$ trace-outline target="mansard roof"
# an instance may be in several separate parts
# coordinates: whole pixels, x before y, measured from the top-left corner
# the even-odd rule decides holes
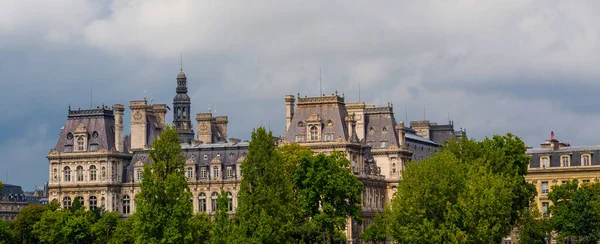
[[[54,149],[63,153],[65,145],[75,145],[74,138],[69,139],[67,135],[70,133],[75,133],[77,127],[84,128],[87,132],[88,139],[86,148],[89,148],[89,145],[94,144],[98,144],[98,148],[103,148],[110,150],[114,148],[115,139],[114,136],[114,127],[115,123],[113,110],[106,107],[86,110],[73,110],[69,109],[68,114],[68,118],[60,133],[59,138]],[[98,133],[98,137],[93,137],[94,132]]]
[[[338,138],[342,138],[345,140],[350,140],[345,119],[348,114],[344,102],[344,98],[337,95],[332,95],[328,96],[310,97],[302,98],[298,98],[297,106],[288,131],[284,133],[284,138],[289,141],[295,141],[296,135],[306,135],[307,132],[306,123],[312,119],[317,119],[321,124],[323,129],[321,134],[333,134],[334,136],[333,140],[337,140]]]
[[[377,141],[375,142],[383,141],[387,141],[389,146],[398,146],[398,136],[396,132],[395,127],[397,124],[395,119],[393,113],[392,107],[382,107],[366,108],[365,111],[365,141]]]

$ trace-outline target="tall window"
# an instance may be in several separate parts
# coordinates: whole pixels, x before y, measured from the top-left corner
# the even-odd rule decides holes
[[[227,192],[228,202],[228,211],[233,211],[233,197],[231,192]]]
[[[562,156],[561,159],[561,166],[564,167],[568,167],[569,165],[569,156]]]
[[[543,157],[542,160],[542,167],[544,168],[548,167],[548,157]]]
[[[232,166],[227,166],[226,173],[227,171],[227,178],[233,178],[233,170]]]
[[[90,196],[89,201],[89,209],[92,210],[97,208],[97,198],[94,196]]]
[[[312,125],[310,128],[310,139],[313,140],[319,140],[319,134],[318,127],[316,125]]]
[[[206,194],[204,193],[200,193],[198,197],[199,200],[198,203],[199,204],[198,209],[199,212],[206,212]]]
[[[91,165],[89,169],[90,179],[90,181],[96,181],[97,179],[97,171],[96,167],[97,166]]]
[[[219,170],[218,166],[214,166],[213,169],[213,176],[214,178],[218,178],[219,176]]]
[[[549,202],[542,202],[542,211],[543,217],[548,217],[548,212]]]
[[[84,138],[82,137],[78,137],[77,142],[78,151],[83,151],[84,149]]]
[[[130,214],[130,197],[127,195],[126,194],[123,198],[122,202],[123,208],[123,214]]]
[[[583,158],[583,166],[589,166],[590,164],[590,159],[589,155],[585,155],[581,158]]]
[[[65,168],[64,166],[64,180],[65,182],[69,182],[70,180],[70,167],[66,166]]]
[[[545,182],[541,182],[541,188],[542,194],[547,194],[549,193],[549,189],[548,182],[544,181]]]
[[[136,170],[137,180],[141,181],[142,179],[142,170],[140,169],[138,169]]]
[[[190,179],[192,178],[193,174],[193,172],[192,167],[187,167],[187,178]]]
[[[200,170],[200,178],[207,178],[207,172],[206,167],[201,167]]]
[[[83,167],[81,166],[77,166],[76,170],[77,180],[78,181],[83,181]]]
[[[211,196],[211,212],[215,212],[217,208],[217,202],[218,194],[217,192],[213,192]]]
[[[71,198],[69,197],[64,197],[63,200],[63,208],[66,209],[71,207]]]

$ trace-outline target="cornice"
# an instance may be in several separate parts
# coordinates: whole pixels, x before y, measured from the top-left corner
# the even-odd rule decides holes
[[[59,159],[87,159],[100,158],[113,157],[129,159],[132,158],[133,154],[126,153],[120,152],[116,152],[108,151],[104,150],[96,152],[81,152],[63,153],[57,152],[53,148],[47,156],[48,160]]]
[[[598,171],[600,174],[600,167],[596,166],[575,166],[571,167],[562,167],[540,168],[532,168],[528,169],[528,174],[545,174],[550,173],[579,172],[583,172]]]

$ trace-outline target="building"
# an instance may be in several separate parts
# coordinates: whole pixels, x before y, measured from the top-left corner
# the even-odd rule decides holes
[[[55,147],[48,153],[49,169],[48,197],[50,201],[55,199],[61,202],[62,207],[69,207],[76,197],[88,208],[104,207],[106,210],[119,212],[124,218],[135,211],[134,195],[140,191],[141,173],[144,165],[150,162],[148,151],[153,142],[166,126],[166,115],[169,108],[166,104],[150,104],[145,100],[130,101],[129,107],[131,114],[130,135],[125,136],[123,120],[125,105],[115,104],[112,108],[105,106],[87,110],[69,108],[66,122],[61,131]],[[240,177],[239,166],[246,155],[248,143],[236,139],[228,140],[227,135],[228,116],[214,116],[210,113],[195,114],[198,134],[196,139],[192,126],[191,100],[187,94],[187,77],[181,69],[176,78],[176,93],[173,100],[173,123],[179,135],[186,162],[185,168],[189,186],[193,196],[194,212],[206,212],[210,214],[215,210],[216,199],[221,189],[226,191],[230,199],[229,210],[234,211],[237,201]]]
[[[29,204],[29,200],[22,190],[21,186],[14,185],[8,184],[4,184],[3,188],[0,192],[0,218],[3,220],[14,220],[18,217],[20,210],[27,206]]]
[[[401,174],[406,162],[413,160],[417,161],[429,156],[431,152],[438,151],[440,146],[446,141],[457,136],[466,136],[465,131],[455,132],[452,124],[439,126],[428,121],[411,122],[411,128],[406,127],[403,121],[397,122],[394,116],[392,103],[382,107],[378,107],[360,102],[346,103],[344,97],[336,93],[327,96],[305,97],[290,95],[285,95],[286,113],[286,123],[282,144],[294,143],[311,148],[316,153],[330,153],[334,151],[344,152],[351,163],[351,170],[364,185],[362,209],[363,225],[349,220],[346,235],[349,242],[360,242],[359,236],[372,221],[376,213],[382,212],[384,207],[391,199],[401,179]]]

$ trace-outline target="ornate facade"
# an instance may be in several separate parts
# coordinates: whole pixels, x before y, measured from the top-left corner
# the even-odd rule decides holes
[[[5,220],[14,220],[18,217],[19,211],[29,204],[28,197],[24,193],[21,187],[22,186],[18,186],[9,184],[4,184],[3,188],[0,192],[0,221]]]
[[[49,200],[58,199],[64,207],[69,207],[77,197],[87,208],[103,207],[110,211],[115,211],[126,217],[135,211],[134,195],[140,191],[141,172],[145,163],[149,163],[148,150],[153,142],[166,126],[165,118],[168,107],[164,104],[149,104],[146,100],[130,101],[129,108],[131,112],[130,136],[123,136],[125,105],[116,104],[111,108],[105,106],[87,110],[69,110],[67,120],[60,133],[57,143],[47,156],[49,163]],[[227,142],[227,126],[228,120],[226,116],[213,116],[209,113],[197,114],[199,137],[194,140],[194,133],[192,129],[190,111],[191,103],[187,93],[187,77],[182,70],[177,76],[177,86],[173,104],[174,112],[173,123],[180,136],[182,148],[186,161],[185,172],[193,198],[194,212],[206,212],[210,214],[215,211],[216,198],[222,189],[226,191],[230,200],[229,208],[233,213],[236,205],[240,179],[240,165],[247,153],[248,143],[233,139]]]

